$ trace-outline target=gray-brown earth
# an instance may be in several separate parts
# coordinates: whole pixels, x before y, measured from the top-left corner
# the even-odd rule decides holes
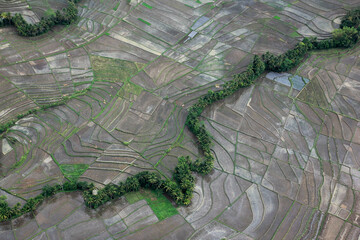
[[[80,20],[77,24],[66,27],[58,27],[44,36],[33,38],[20,38],[13,28],[0,28],[0,123],[5,122],[29,109],[59,100],[64,96],[91,86],[91,90],[85,95],[70,100],[67,104],[31,115],[17,122],[7,135],[18,140],[15,145],[2,140],[0,147],[1,176],[0,187],[11,205],[39,194],[43,185],[66,182],[64,174],[59,167],[65,164],[86,164],[88,168],[79,179],[93,182],[100,187],[110,182],[117,183],[138,172],[146,169],[170,176],[179,155],[200,156],[194,138],[184,126],[188,107],[200,96],[244,70],[254,54],[260,54],[268,51],[279,54],[294,46],[304,36],[328,37],[346,11],[360,5],[358,0],[335,1],[227,0],[210,1],[166,0],[146,0],[133,7],[125,0],[83,0],[79,5]],[[289,74],[266,74],[252,86],[207,109],[203,116],[207,127],[214,139],[215,170],[206,177],[197,176],[194,198],[190,207],[177,207],[180,213],[160,222],[146,201],[141,200],[131,204],[123,197],[96,210],[87,210],[79,193],[59,194],[45,202],[33,213],[0,225],[0,239],[327,239],[359,239],[360,232],[360,45],[351,49],[314,52],[299,67]],[[30,21],[35,21],[48,9],[38,1],[4,1],[0,2],[0,10],[5,11],[10,8],[28,15]],[[136,66],[137,71],[119,76],[116,72],[96,72],[96,56],[119,60],[125,66]],[[203,25],[195,24],[202,15],[208,20]],[[198,33],[192,38],[186,37],[193,29]]]

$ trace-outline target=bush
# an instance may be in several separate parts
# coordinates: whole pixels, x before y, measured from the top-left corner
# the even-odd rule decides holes
[[[133,176],[134,177],[128,177],[125,182],[124,184],[124,188],[126,192],[138,191],[140,187],[140,184],[137,178]]]
[[[45,197],[49,197],[55,194],[56,192],[56,191],[55,187],[49,186],[50,185],[45,185],[42,189],[42,195]]]
[[[347,27],[345,26],[344,28],[335,30],[332,35],[334,43],[336,47],[341,47],[348,48],[352,46],[357,42],[358,38],[358,31],[353,27]]]
[[[63,185],[64,192],[65,191],[73,191],[77,190],[78,184],[77,186],[77,182],[65,182]]]
[[[154,190],[158,189],[162,189],[163,185],[163,181],[160,176],[155,173],[151,173],[147,171],[143,171],[135,175],[135,176],[138,180],[141,187],[146,188],[152,189]]]
[[[360,24],[360,9],[356,9],[348,12],[342,19],[342,21],[340,27],[342,29],[346,27],[348,27],[359,28]]]

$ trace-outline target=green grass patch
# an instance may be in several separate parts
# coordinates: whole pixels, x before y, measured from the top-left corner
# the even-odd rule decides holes
[[[89,165],[85,164],[61,164],[59,167],[65,177],[72,181],[76,181],[78,178],[80,176],[88,169]]]
[[[97,56],[91,56],[91,61],[95,79],[98,80],[103,81],[126,82],[139,71],[138,64],[128,61],[122,60],[103,57]]]
[[[55,13],[53,9],[52,8],[48,8],[45,12],[45,16],[49,17],[55,15]]]
[[[138,71],[142,70],[146,65],[147,64],[135,62],[136,68],[137,66]]]
[[[145,198],[144,197],[140,192],[128,192],[130,193],[126,193],[125,196],[126,200],[131,204],[135,203]]]
[[[138,192],[133,192],[125,194],[125,196],[127,200],[130,204],[132,204],[143,199],[145,199],[156,216],[158,217],[159,221],[161,221],[165,219],[174,215],[178,214],[177,210],[172,204],[164,195],[161,191],[146,190],[142,189]]]
[[[137,85],[130,82],[128,82],[124,84],[123,88],[125,92],[130,93],[131,93],[138,96],[142,92],[143,88]]]
[[[301,92],[298,97],[298,99],[311,104],[324,108],[328,107],[328,103],[325,95],[323,90],[320,85],[317,78],[314,78],[309,82]]]
[[[129,94],[133,94],[138,95],[142,92],[143,88],[131,82],[130,83],[130,79],[140,71],[146,64],[141,63],[137,63],[123,60],[109,58],[97,56],[91,56],[91,61],[94,74],[95,80],[99,81],[116,82],[120,82],[124,83],[121,90],[119,94],[122,97],[129,97]]]
[[[295,38],[300,37],[302,36],[295,31],[291,33],[290,36],[290,37]]]
[[[274,16],[273,18],[278,20],[282,19],[278,16]]]
[[[120,3],[119,1],[113,9],[115,12],[117,10],[120,4]]]
[[[150,9],[154,8],[148,4],[144,2],[143,1],[142,5],[147,8]]]
[[[16,162],[12,167],[11,165],[11,169],[15,169],[21,167],[24,163],[27,158],[27,157],[29,153],[29,151],[25,152],[27,153],[23,153],[25,154],[21,156],[20,160]],[[16,172],[20,172],[18,171],[20,170],[16,171]]]
[[[148,21],[141,19],[143,18],[138,18],[138,20],[144,23],[149,26],[151,26],[151,23],[147,22]]]

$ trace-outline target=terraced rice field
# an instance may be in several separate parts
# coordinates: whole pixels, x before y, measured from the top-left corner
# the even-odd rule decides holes
[[[38,112],[18,121],[3,138],[0,145],[0,194],[6,196],[10,206],[40,194],[43,185],[61,183],[74,178],[95,183],[99,188],[111,182],[117,183],[140,171],[149,170],[170,178],[179,155],[201,156],[194,138],[184,125],[188,107],[210,89],[216,89],[235,74],[244,71],[254,54],[269,52],[280,54],[291,48],[304,37],[315,36],[321,39],[329,36],[347,10],[360,6],[359,0],[334,1],[228,0],[211,1],[169,0],[146,0],[134,5],[125,0],[82,0],[79,5],[79,22],[67,27],[57,27],[48,34],[34,38],[20,38],[13,28],[0,28],[0,123],[4,123],[27,110],[57,101],[82,89],[90,89],[86,94],[70,100],[64,105]],[[212,149],[216,157],[215,170],[207,176],[197,175],[194,198],[189,206],[176,206],[158,193],[142,191],[128,195],[94,210],[86,208],[80,193],[62,193],[45,202],[34,212],[0,225],[0,239],[358,239],[360,232],[360,44],[350,49],[313,52],[295,71],[280,74],[266,73],[252,86],[208,108],[202,117],[215,142]],[[1,0],[0,11],[21,12],[34,22],[48,11],[48,7],[61,8],[65,1],[30,1]]]

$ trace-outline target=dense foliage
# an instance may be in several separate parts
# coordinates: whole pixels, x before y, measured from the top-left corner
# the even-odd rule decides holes
[[[359,30],[358,28],[360,27],[360,9],[356,9],[349,11],[342,19],[340,27],[342,29],[345,27],[351,27],[356,28]]]
[[[264,62],[257,56],[255,56],[252,63],[250,64],[245,72],[238,74],[234,76],[233,80],[227,82],[223,85],[223,89],[219,91],[215,92],[210,90],[206,95],[202,97],[190,108],[186,121],[186,125],[189,129],[196,137],[200,148],[203,152],[205,159],[203,160],[198,159],[191,164],[191,170],[202,174],[206,174],[210,172],[213,168],[214,157],[210,149],[212,142],[210,134],[207,131],[204,124],[200,119],[201,114],[206,107],[212,104],[217,101],[221,100],[231,95],[241,88],[249,86],[253,84],[254,80],[258,77],[264,72],[265,68]]]
[[[1,13],[0,16],[0,27],[12,25],[12,18],[10,13]]]
[[[332,38],[321,40],[320,41],[315,38],[306,38],[295,46],[295,48],[288,51],[281,55],[277,56],[268,52],[261,56],[266,66],[266,70],[277,72],[281,72],[288,71],[299,64],[310,50],[319,50],[335,48],[347,48],[351,47],[357,43],[359,37],[360,23],[360,9],[349,12],[343,19],[339,29],[334,30],[332,34]]]
[[[0,199],[0,221],[8,220],[34,210],[44,199],[62,191],[82,191],[86,206],[92,208],[96,208],[109,201],[117,198],[129,192],[137,191],[141,188],[145,188],[163,191],[178,204],[182,204],[186,205],[190,203],[195,185],[195,179],[191,172],[196,172],[202,174],[206,174],[212,171],[215,159],[211,151],[212,140],[210,135],[206,129],[204,123],[200,120],[202,112],[208,106],[231,95],[241,88],[249,86],[266,70],[274,71],[278,72],[287,71],[296,66],[302,61],[308,51],[326,49],[337,47],[343,47],[345,48],[353,46],[358,40],[358,31],[360,10],[354,10],[344,17],[342,24],[340,29],[334,31],[332,38],[319,41],[315,38],[305,38],[292,49],[279,56],[268,53],[261,56],[255,56],[253,60],[245,72],[235,75],[232,80],[225,83],[219,91],[210,91],[202,97],[190,108],[186,121],[186,125],[197,139],[199,147],[203,151],[204,159],[197,159],[193,161],[188,157],[179,157],[177,166],[174,171],[172,179],[164,179],[156,173],[145,171],[128,178],[125,182],[121,182],[116,185],[111,183],[101,189],[97,189],[94,185],[84,182],[67,182],[62,185],[49,186],[45,186],[41,194],[34,198],[28,199],[25,205],[21,208],[20,203],[13,207],[9,207],[3,196]]]
[[[95,186],[91,183],[83,182],[66,182],[62,185],[48,186],[49,185],[44,186],[41,194],[33,198],[28,199],[26,203],[21,207],[21,203],[17,203],[14,207],[10,207],[6,201],[6,197],[4,195],[0,197],[0,221],[4,221],[18,217],[24,214],[35,210],[37,206],[41,203],[47,198],[56,194],[56,193],[74,191],[78,190],[83,191],[93,188]]]
[[[94,186],[86,190],[83,194],[86,205],[91,208],[96,208],[110,200],[117,198],[129,192],[138,191],[140,187],[155,190],[161,190],[173,199],[178,204],[189,204],[191,200],[194,187],[195,179],[191,174],[190,165],[191,161],[189,157],[180,157],[173,176],[173,179],[162,179],[157,173],[145,171],[139,173],[134,176],[127,178],[125,182],[121,182],[117,185],[113,184],[109,184],[101,189],[96,189]]]
[[[56,11],[55,15],[50,15],[52,16],[46,18],[42,18],[38,23],[34,24],[30,24],[26,22],[22,15],[18,13],[12,16],[8,13],[2,13],[0,16],[0,27],[8,25],[14,25],[21,36],[37,36],[47,32],[54,26],[58,24],[63,25],[68,25],[72,23],[77,20],[78,11],[75,4],[80,0],[68,0],[68,7],[63,9],[62,11]]]

